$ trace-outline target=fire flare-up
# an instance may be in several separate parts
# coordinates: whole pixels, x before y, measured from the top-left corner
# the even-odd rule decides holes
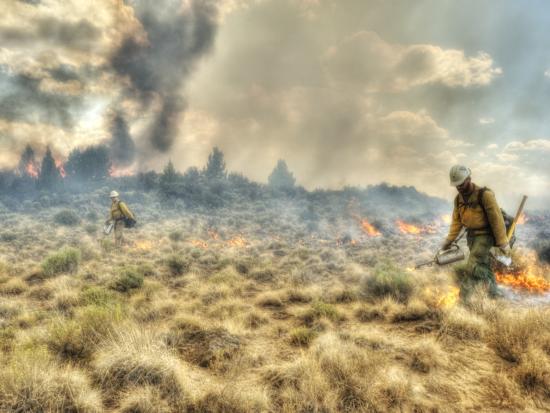
[[[228,246],[237,247],[246,247],[248,243],[246,239],[244,237],[240,236],[237,236],[227,241],[226,242]]]
[[[364,232],[369,236],[373,237],[377,237],[381,235],[380,231],[373,226],[367,219],[361,219],[360,222],[361,227]]]
[[[537,260],[535,253],[531,252],[522,256],[523,262],[514,267],[499,269],[495,272],[495,277],[498,283],[519,290],[526,291],[530,293],[541,294],[550,292],[550,281],[543,276],[549,269],[541,265]]]
[[[414,224],[408,223],[402,220],[396,220],[396,224],[400,232],[403,234],[417,235],[429,233],[433,233],[436,231],[432,227],[428,226],[419,226]]]
[[[131,176],[135,174],[134,166],[123,168],[117,167],[113,165],[109,168],[109,176],[115,178]]]
[[[28,176],[33,178],[36,179],[39,177],[39,169],[35,163],[33,162],[29,162],[26,167],[26,172]]]
[[[144,252],[152,250],[155,245],[154,241],[148,240],[139,240],[134,242],[134,246],[136,249]]]
[[[459,298],[460,289],[457,287],[452,286],[454,287],[450,287],[450,291],[446,293],[441,296],[440,297],[437,302],[437,307],[444,308],[450,308],[454,306],[457,302]]]
[[[66,173],[63,162],[56,160],[55,163],[56,167],[59,172],[60,175],[63,179],[66,178]]]
[[[206,241],[198,240],[191,240],[190,242],[193,246],[197,248],[208,249],[208,244]]]

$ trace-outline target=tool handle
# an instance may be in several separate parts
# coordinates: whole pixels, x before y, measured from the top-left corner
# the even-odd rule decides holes
[[[513,221],[507,233],[507,237],[509,242],[512,237],[514,233],[517,223],[523,211],[526,201],[528,197],[524,195],[521,202]]]

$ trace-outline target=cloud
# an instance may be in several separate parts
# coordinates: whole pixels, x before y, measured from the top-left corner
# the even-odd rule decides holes
[[[502,74],[502,68],[494,67],[494,63],[489,54],[481,52],[472,57],[466,57],[463,50],[445,49],[434,45],[424,44],[404,45],[387,43],[377,33],[364,31],[355,34],[342,42],[338,45],[330,48],[325,55],[325,63],[331,78],[338,82],[345,83],[351,83],[373,91],[388,90],[404,91],[419,86],[433,84],[441,84],[450,88],[484,86],[489,84],[498,76]]]
[[[535,140],[521,141],[513,141],[507,144],[504,149],[505,152],[523,152],[527,151],[532,152],[550,152],[550,139],[533,139]]]
[[[490,117],[483,117],[479,118],[479,123],[482,125],[486,125],[495,123],[495,119]]]

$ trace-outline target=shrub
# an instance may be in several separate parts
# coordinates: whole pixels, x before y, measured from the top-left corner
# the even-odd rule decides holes
[[[80,250],[70,247],[65,247],[59,251],[48,256],[42,263],[42,269],[45,276],[54,276],[63,273],[73,273],[77,271],[81,258]]]
[[[175,276],[181,275],[189,270],[191,264],[187,260],[182,257],[178,255],[173,255],[168,258],[166,262],[171,274]]]
[[[111,305],[115,303],[117,299],[116,298],[115,293],[98,286],[92,286],[88,287],[84,287],[80,294],[80,298],[81,302],[85,305],[94,305],[102,307]]]
[[[18,355],[7,365],[0,367],[0,411],[7,412],[69,412],[98,413],[103,411],[101,399],[99,395],[90,385],[89,381],[84,374],[70,367],[61,368],[41,352],[30,352]]]
[[[7,283],[0,285],[0,295],[19,295],[25,292],[28,288],[27,284],[22,280],[18,278],[15,278],[8,281]]]
[[[302,321],[306,326],[311,327],[322,317],[326,318],[332,321],[339,321],[343,320],[343,316],[339,314],[337,310],[333,305],[320,301],[316,301],[312,303],[311,308],[304,313],[300,317]]]
[[[505,311],[498,313],[494,320],[491,320],[491,328],[486,337],[489,346],[495,350],[496,354],[505,360],[514,363],[519,363],[532,346],[534,346],[542,337],[541,332],[547,331],[550,327],[550,322],[547,316],[544,312],[540,311],[527,310],[521,311]]]
[[[525,391],[532,394],[537,395],[544,400],[550,399],[550,363],[544,353],[539,350],[532,349],[527,352],[519,366],[515,369],[514,374],[516,380]]]
[[[430,310],[426,304],[422,301],[413,299],[407,305],[400,308],[391,315],[391,322],[403,322],[418,321],[437,316],[436,313]]]
[[[204,413],[215,413],[219,412],[234,413],[256,413],[272,411],[269,407],[269,399],[266,393],[256,386],[252,387],[232,384],[233,385],[221,385],[211,389],[204,394],[197,402],[195,406],[196,411]]]
[[[127,292],[131,290],[140,288],[143,286],[144,278],[142,274],[138,270],[134,268],[126,268],[121,271],[116,280],[112,283],[112,288],[120,292]]]
[[[182,240],[183,238],[183,232],[181,231],[177,230],[169,233],[169,239],[174,242],[177,242]]]
[[[438,343],[432,339],[424,339],[411,347],[408,351],[411,358],[410,362],[410,366],[412,369],[421,373],[427,373],[442,364],[445,356]]]
[[[295,346],[308,347],[317,335],[316,331],[310,328],[306,327],[299,327],[290,331],[289,336],[290,334],[290,343]]]
[[[152,265],[147,263],[141,263],[143,264],[139,264],[137,269],[139,273],[143,275],[144,277],[148,277],[156,275],[156,272]]]
[[[169,404],[163,399],[159,390],[151,386],[146,386],[134,389],[125,396],[123,397],[118,411],[121,413],[170,413],[171,411]]]
[[[204,328],[193,322],[184,321],[176,324],[165,336],[165,341],[168,346],[177,350],[187,361],[206,368],[225,368],[225,362],[232,359],[241,352],[242,343],[240,338],[230,333],[223,328]]]
[[[0,234],[0,240],[7,243],[15,241],[17,238],[17,234],[11,231],[5,231]]]
[[[111,252],[115,249],[115,245],[112,239],[108,238],[104,238],[100,240],[100,245],[103,251],[107,252]]]
[[[401,302],[405,302],[409,299],[413,292],[413,284],[411,279],[405,271],[390,261],[377,264],[372,274],[364,276],[361,281],[361,293],[368,298],[377,298],[390,296]]]
[[[75,226],[79,224],[80,223],[80,219],[78,215],[74,212],[70,210],[63,210],[54,215],[54,222],[58,224],[58,225],[69,226]]]
[[[372,321],[376,319],[384,319],[384,313],[379,309],[375,307],[372,308],[368,307],[361,307],[356,310],[354,314],[357,319],[361,322],[368,322]]]
[[[114,333],[122,319],[122,310],[118,307],[114,307],[106,308],[94,306],[88,306],[79,311],[72,320],[68,320],[60,319],[53,322],[49,329],[46,341],[49,349],[62,359],[77,361],[89,361],[99,343]]]
[[[86,233],[87,233],[90,235],[95,235],[97,232],[98,227],[94,224],[87,224],[84,229],[85,229]]]
[[[97,381],[109,400],[114,400],[121,392],[141,386],[150,386],[158,391],[160,397],[168,402],[174,412],[187,411],[188,396],[184,380],[185,376],[185,369],[181,362],[167,349],[165,345],[149,332],[135,328],[120,331],[111,339],[105,342],[99,350],[93,364],[94,372]]]
[[[96,211],[92,210],[85,215],[86,220],[93,222],[97,221],[99,217]]]
[[[461,307],[455,307],[452,311],[447,314],[441,326],[440,334],[451,336],[461,340],[479,340],[484,336],[486,329],[486,325],[485,320],[475,314],[470,313]]]

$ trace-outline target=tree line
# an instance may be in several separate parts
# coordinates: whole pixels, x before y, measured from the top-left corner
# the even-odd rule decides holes
[[[54,192],[86,190],[99,187],[108,182],[113,186],[157,192],[166,199],[183,199],[192,204],[205,204],[211,206],[220,206],[232,196],[247,196],[251,198],[259,196],[266,191],[278,194],[292,195],[304,189],[297,186],[295,178],[284,160],[279,160],[269,176],[267,186],[252,181],[238,173],[228,172],[223,152],[215,146],[209,156],[204,168],[190,167],[183,173],[178,172],[170,160],[160,173],[152,171],[138,173],[132,176],[115,178],[110,176],[112,165],[109,154],[109,148],[103,144],[73,150],[64,164],[54,159],[51,151],[48,147],[41,160],[37,159],[35,152],[31,146],[25,147],[16,170],[0,172],[0,191],[4,194],[30,195],[40,192]]]

